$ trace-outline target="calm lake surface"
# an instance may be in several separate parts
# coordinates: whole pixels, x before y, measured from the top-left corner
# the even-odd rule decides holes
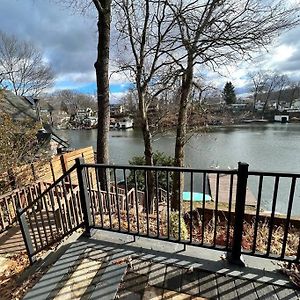
[[[191,137],[186,148],[186,166],[197,168],[205,168],[218,167],[222,169],[232,168],[236,168],[238,161],[247,162],[251,171],[259,171],[300,173],[300,124],[269,124],[214,128],[207,133],[195,134]],[[139,130],[127,130],[125,131],[110,131],[110,162],[114,164],[128,164],[128,160],[137,155],[143,155],[143,144],[142,135]],[[86,147],[92,145],[96,151],[96,138],[97,134],[96,130],[59,130],[58,134],[69,141],[71,147],[76,148]],[[175,133],[170,133],[154,137],[154,150],[158,150],[173,155],[174,151]],[[282,182],[279,188],[278,202],[276,206],[276,211],[286,213],[290,182]],[[266,187],[262,199],[262,204],[264,209],[270,210],[273,190],[274,180],[265,180]],[[300,215],[300,182],[296,187],[296,191],[293,214]],[[249,183],[254,195],[257,193],[257,181],[253,177]]]

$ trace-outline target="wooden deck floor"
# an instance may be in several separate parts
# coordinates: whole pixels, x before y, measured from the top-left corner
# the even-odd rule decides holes
[[[218,202],[221,203],[225,204],[229,204],[230,179],[230,175],[219,176],[219,185]],[[208,180],[211,192],[212,199],[215,201],[217,198],[216,188],[217,176],[216,174],[209,174],[208,176]],[[246,197],[246,205],[250,206],[255,207],[257,203],[257,199],[249,188],[247,188]],[[235,175],[233,178],[232,204],[235,205],[236,198],[236,194],[237,178]]]
[[[264,276],[268,275],[268,282],[264,281],[261,275],[251,275],[252,280],[241,276],[234,276],[224,273],[208,271],[203,264],[198,264],[199,260],[185,256],[177,252],[173,254],[158,251],[142,249],[127,243],[119,244],[88,238],[76,241],[31,290],[23,299],[118,299],[142,299],[146,300],[151,299],[286,299],[299,299],[300,293],[291,286],[279,280],[270,278],[270,274],[264,273]],[[247,268],[242,271],[245,276]],[[174,248],[172,243],[169,248]]]

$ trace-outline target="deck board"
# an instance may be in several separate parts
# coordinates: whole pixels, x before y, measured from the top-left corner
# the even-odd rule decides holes
[[[193,296],[197,296],[200,294],[199,279],[199,275],[197,271],[190,272],[186,269],[182,271],[182,276],[181,291],[184,293],[186,293]]]
[[[216,275],[213,273],[205,271],[199,271],[199,282],[200,292],[200,296],[210,299],[215,299],[218,297],[217,286]]]
[[[139,250],[135,247],[102,242],[91,242],[86,238],[85,242],[77,241],[64,253],[50,270],[46,273],[35,287],[26,295],[25,299],[52,299],[62,294],[62,289],[65,294],[71,294],[68,288],[71,276],[75,274],[76,267],[82,260],[88,262],[85,266],[95,265],[94,278],[89,278],[90,282],[83,295],[91,299],[114,299],[116,294],[121,299],[137,299],[141,300],[160,299],[240,299],[248,300],[259,299],[297,299],[297,292],[291,286],[279,285],[274,285],[275,281],[263,282],[261,275],[250,279],[219,273],[205,270],[198,266],[192,266],[191,262],[183,264],[174,256],[166,256],[161,252]],[[96,265],[102,264],[97,272]],[[68,295],[63,299],[71,299]],[[80,285],[78,291],[84,288]]]
[[[230,175],[223,175],[219,177],[219,185],[218,202],[224,204],[229,204],[230,179]],[[217,175],[215,174],[209,174],[208,176],[208,180],[211,192],[212,199],[215,201],[217,197],[216,190]],[[250,189],[247,186],[246,199],[246,205],[250,206],[255,207],[257,203],[257,199],[256,198]],[[235,204],[236,200],[236,192],[237,180],[237,176],[233,176],[233,181],[232,203],[233,204]]]
[[[166,271],[166,265],[158,263],[151,265],[150,271],[148,283],[149,285],[161,288],[163,288],[164,284],[165,275]]]
[[[269,299],[280,300],[277,296],[275,291],[272,285],[270,285],[263,283],[255,282],[254,284],[256,292],[260,300],[261,299]]]
[[[235,299],[237,299],[238,298],[234,281],[234,278],[226,276],[218,276],[220,275],[216,276],[218,291],[218,296],[220,300]]]
[[[256,300],[258,297],[256,293],[254,285],[252,281],[250,281],[242,279],[237,278],[236,280],[235,278],[235,285],[237,294],[239,299],[246,300]]]
[[[278,298],[281,300],[294,300],[299,299],[297,293],[292,289],[279,286],[273,286]]]
[[[117,255],[113,255],[100,280],[95,287],[89,299],[97,299],[108,300],[115,299],[117,292],[124,275],[127,268],[127,264],[123,263],[123,264],[116,263],[114,260],[118,258]]]

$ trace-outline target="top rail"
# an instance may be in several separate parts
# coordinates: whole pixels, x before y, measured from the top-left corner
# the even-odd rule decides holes
[[[137,165],[122,165],[100,164],[83,164],[80,166],[90,168],[102,168],[107,169],[107,168],[124,170],[122,169],[140,170],[159,171],[180,172],[199,172],[226,174],[237,174],[237,169],[228,170],[214,169],[203,169],[191,168],[179,167],[163,166],[159,166]]]
[[[182,167],[162,166],[158,166],[136,165],[124,165],[102,164],[89,164],[85,163],[81,166],[91,168],[95,167],[98,168],[104,168],[119,169],[146,170],[178,172],[195,172],[223,174],[237,174],[237,169],[230,169],[232,170],[224,169],[220,169],[190,168]],[[300,173],[275,172],[270,172],[258,171],[254,170],[252,171],[248,171],[248,175],[258,176],[262,175],[263,176],[270,176],[291,177],[295,177],[300,178]]]

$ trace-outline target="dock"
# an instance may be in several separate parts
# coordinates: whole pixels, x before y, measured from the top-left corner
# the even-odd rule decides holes
[[[225,175],[220,174],[219,181],[218,202],[224,204],[229,204],[229,199],[230,199],[229,195],[230,191],[230,175]],[[217,179],[217,174],[208,174],[208,183],[213,201],[217,200],[217,191],[216,187]],[[256,197],[254,195],[251,190],[247,187],[246,198],[246,205],[249,206],[256,207],[257,201]],[[235,205],[236,199],[237,175],[234,175],[233,178],[232,202],[232,205]]]

